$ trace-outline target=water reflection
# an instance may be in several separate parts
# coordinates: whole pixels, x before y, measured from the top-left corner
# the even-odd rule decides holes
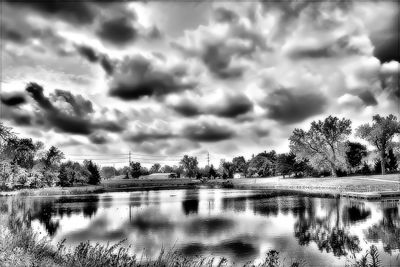
[[[400,248],[400,221],[399,210],[398,206],[386,207],[383,204],[383,215],[381,220],[366,230],[366,238],[375,242],[380,241],[383,243],[383,247],[384,251],[390,254],[394,252],[398,252]]]
[[[346,257],[360,255],[374,242],[382,242],[381,251],[383,256],[383,263],[394,260],[389,256],[400,249],[400,219],[398,201],[389,205],[377,202],[351,201],[344,199],[326,199],[295,196],[275,197],[266,197],[262,192],[213,189],[181,190],[118,193],[78,196],[33,197],[19,198],[14,197],[4,198],[0,206],[0,213],[20,217],[22,222],[46,233],[56,243],[64,239],[71,245],[88,240],[96,242],[116,242],[126,239],[132,250],[140,255],[144,250],[148,257],[156,257],[162,248],[168,249],[173,247],[188,256],[207,254],[227,257],[237,263],[242,263],[262,257],[270,249],[286,252],[289,257],[306,257],[309,265],[325,266],[330,265],[344,265]]]

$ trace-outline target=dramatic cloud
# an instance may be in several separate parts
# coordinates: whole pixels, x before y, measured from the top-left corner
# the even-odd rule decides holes
[[[311,116],[318,114],[324,111],[324,107],[327,101],[321,94],[315,93],[298,92],[293,89],[282,88],[276,90],[269,94],[267,98],[263,104],[267,111],[267,116],[272,119],[279,121],[283,123],[288,124],[300,122]]]
[[[114,71],[114,64],[107,55],[98,52],[93,49],[92,47],[84,45],[76,45],[76,49],[78,53],[79,54],[90,62],[93,63],[99,63],[100,65],[108,75],[112,75]]]
[[[72,3],[68,1],[48,0],[39,3],[7,1],[3,6],[2,22],[4,39],[2,87],[0,98],[2,106],[2,119],[22,135],[35,137],[52,145],[59,144],[66,154],[125,153],[127,147],[140,153],[166,156],[209,152],[216,155],[214,164],[218,164],[220,159],[243,155],[247,158],[259,152],[261,147],[268,147],[280,152],[288,152],[288,139],[294,127],[307,128],[311,120],[320,119],[332,114],[351,119],[355,127],[370,120],[374,114],[389,114],[395,112],[400,94],[398,85],[399,59],[397,48],[399,7],[394,1],[272,1],[231,3],[206,1],[198,4],[188,4],[129,1],[80,1]],[[35,81],[47,90],[36,84],[29,85],[26,92],[18,93],[28,81]]]
[[[185,126],[183,130],[183,137],[193,141],[204,142],[216,142],[232,138],[236,133],[228,127],[220,125],[215,123],[207,122],[200,122],[202,123],[190,124]]]
[[[3,104],[10,106],[17,106],[22,104],[26,102],[24,95],[20,94],[2,94],[1,96],[0,94],[0,99]]]
[[[74,24],[83,25],[88,24],[93,22],[96,16],[96,12],[94,4],[86,1],[70,2],[63,2],[56,0],[45,0],[47,1],[19,2],[9,1],[9,4],[16,5],[34,10],[46,16],[50,16],[56,18],[67,21]]]
[[[120,18],[116,18],[104,21],[100,26],[99,30],[97,32],[98,36],[103,40],[107,42],[117,45],[124,45],[130,42],[134,41],[138,34],[137,31],[132,24],[130,18],[122,17]]]
[[[158,68],[149,60],[142,56],[137,56],[135,57],[128,57],[123,60],[116,70],[112,78],[110,88],[110,95],[126,100],[136,100],[143,97],[148,96],[162,97],[168,94],[182,91],[193,88],[196,85],[192,82],[188,82],[182,81],[182,78],[173,75],[169,70]]]
[[[53,101],[60,104],[56,107],[49,98],[44,95],[44,91],[42,87],[34,82],[27,85],[26,91],[28,92],[38,105],[39,109],[35,115],[37,123],[46,125],[50,128],[54,128],[59,131],[68,133],[77,134],[89,135],[97,129],[102,129],[114,132],[119,132],[123,130],[124,126],[117,122],[102,120],[98,120],[94,121],[88,114],[93,112],[92,104],[89,100],[85,100],[82,96],[75,96],[66,91],[56,90],[54,95],[52,95]],[[62,103],[56,100],[62,98]]]
[[[246,95],[242,94],[237,94],[227,93],[214,99],[210,101],[208,96],[202,99],[196,99],[197,101],[186,98],[181,99],[179,102],[172,105],[173,109],[180,114],[187,117],[191,117],[204,114],[209,114],[214,115],[219,117],[234,118],[247,113],[253,109],[253,104]]]

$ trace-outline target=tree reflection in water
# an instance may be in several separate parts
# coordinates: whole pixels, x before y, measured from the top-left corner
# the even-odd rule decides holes
[[[312,241],[318,246],[319,251],[325,251],[338,257],[347,256],[349,252],[353,255],[361,251],[359,238],[355,235],[351,235],[348,231],[347,228],[342,226],[340,212],[340,199],[336,199],[335,201],[329,201],[327,207],[327,214],[322,217],[316,217],[315,208],[312,203],[306,206],[306,209],[302,210],[298,210],[297,216],[297,220],[294,226],[295,237],[297,238],[300,245],[309,245]],[[312,201],[312,199],[307,199],[307,201]]]
[[[390,207],[383,208],[382,219],[379,223],[375,224],[369,228],[368,228],[366,232],[366,236],[367,240],[371,240],[375,242],[380,241],[384,244],[383,245],[384,251],[391,255],[394,251],[398,251],[400,248],[400,219],[398,206]]]
[[[50,198],[36,198],[32,197],[22,198],[14,197],[9,199],[7,203],[7,208],[3,207],[2,209],[8,213],[10,218],[12,218],[19,222],[24,226],[31,227],[31,222],[36,220],[43,226],[50,237],[53,237],[56,233],[59,227],[59,217],[69,216],[73,214],[82,214],[86,217],[91,217],[95,215],[97,211],[99,203],[99,197],[96,195],[92,195],[88,196],[84,196],[75,198],[68,197]]]
[[[198,213],[199,207],[199,195],[196,193],[192,194],[188,194],[187,191],[182,202],[182,208],[185,215],[196,214]]]

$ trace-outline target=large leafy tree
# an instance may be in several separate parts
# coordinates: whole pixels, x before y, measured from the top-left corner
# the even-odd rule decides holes
[[[156,163],[151,166],[153,167],[151,167],[149,172],[152,173],[159,173],[161,169],[161,165],[158,163]]]
[[[14,136],[14,133],[13,133],[11,128],[6,126],[1,122],[0,123],[0,146],[10,138]]]
[[[35,143],[31,140],[33,139],[12,137],[8,139],[4,146],[3,152],[6,157],[10,160],[12,164],[15,164],[27,169],[31,169],[34,164],[34,160],[36,153],[41,147],[43,143]]]
[[[324,121],[312,122],[309,130],[305,131],[301,129],[295,129],[289,139],[291,151],[295,154],[298,159],[308,159],[311,165],[317,168],[322,166],[330,169],[332,176],[337,177],[337,170],[346,167],[346,161],[345,154],[346,148],[345,141],[351,133],[351,121],[344,118],[340,119],[329,115]]]
[[[363,158],[367,156],[367,150],[366,146],[362,145],[361,143],[355,142],[349,142],[351,141],[347,142],[346,158],[350,168],[356,168],[360,166],[363,162],[362,163]]]
[[[234,157],[232,160],[232,165],[233,163],[235,172],[240,172],[244,174],[245,176],[247,173],[247,169],[248,165],[244,157],[242,156],[237,156],[239,157]]]
[[[183,167],[185,171],[187,176],[190,178],[196,177],[196,176],[198,169],[198,161],[196,157],[191,157],[187,155],[184,155],[184,156],[180,162],[180,163]]]
[[[60,164],[61,160],[64,159],[64,155],[63,152],[56,147],[54,146],[52,146],[45,154],[42,160],[44,167],[45,170],[48,170],[55,167],[59,164]]]
[[[223,160],[221,160],[220,165],[219,171],[223,179],[232,178],[234,178],[233,177],[235,170],[235,165],[231,162]]]
[[[385,155],[388,149],[390,149],[393,144],[392,143],[393,138],[395,135],[400,133],[400,125],[395,116],[391,114],[386,117],[383,117],[377,114],[378,115],[373,116],[373,123],[371,124],[367,123],[360,126],[356,129],[356,135],[361,138],[367,141],[372,145],[375,146],[379,154],[381,165],[381,175],[385,174],[385,168],[386,162]]]

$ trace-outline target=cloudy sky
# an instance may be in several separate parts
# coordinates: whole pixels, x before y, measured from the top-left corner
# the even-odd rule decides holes
[[[362,123],[369,122],[374,114],[397,114],[399,97],[397,76],[399,72],[398,27],[399,5],[394,1],[353,1],[314,2],[301,1],[263,2],[252,1],[238,2],[139,2],[103,1],[61,2],[48,0],[37,2],[2,2],[2,41],[1,120],[23,136],[30,137],[61,148],[68,158],[89,155],[118,155],[132,151],[133,155],[146,160],[157,158],[174,161],[184,154],[200,155],[200,163],[205,164],[207,150],[211,155],[211,161],[218,165],[219,159],[240,155],[247,157],[264,150],[288,151],[288,138],[294,128],[307,128],[310,122],[331,114],[352,119],[354,129]]]

